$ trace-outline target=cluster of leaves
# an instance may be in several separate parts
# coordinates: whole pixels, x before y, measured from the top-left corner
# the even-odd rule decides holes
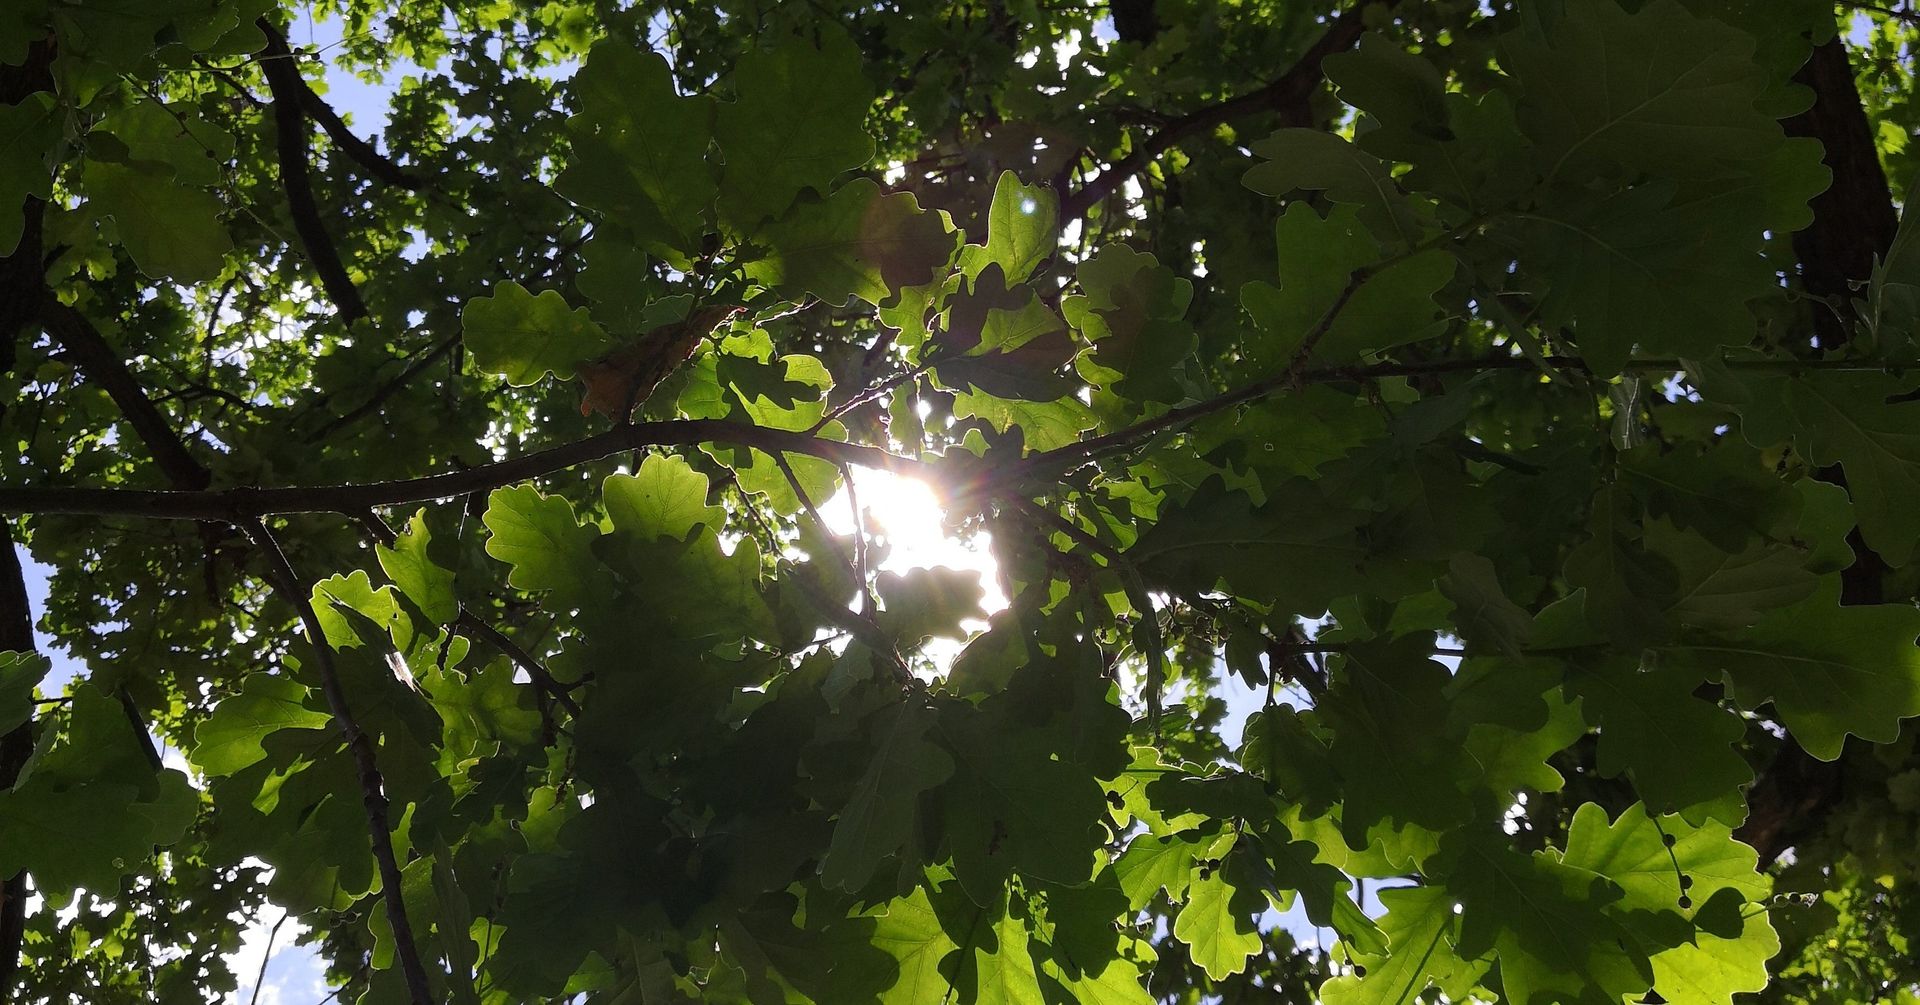
[[[1513,1002],[1873,1001],[1914,994],[1920,769],[1902,721],[1920,715],[1919,509],[1920,223],[1899,229],[1846,290],[1817,286],[1795,234],[1857,228],[1857,174],[1906,179],[1912,18],[1866,19],[1861,89],[1796,77],[1842,26],[1826,3],[1691,0],[1315,5],[950,3],[663,6],[329,1],[22,2],[0,13],[0,433],[0,513],[54,579],[37,623],[88,671],[50,696],[30,637],[0,656],[0,867],[44,898],[0,968],[34,1000],[216,1001],[243,915],[269,899],[312,927],[347,1000],[381,1002],[1132,1003],[1315,997],[1332,1005],[1472,998]],[[1001,608],[972,572],[881,569],[885,534],[822,517],[860,466],[929,482],[956,532],[991,544]],[[381,151],[327,104],[314,58],[284,27],[317,10],[339,19],[341,68],[398,76]],[[1868,127],[1864,162],[1804,123],[1838,88]],[[1275,927],[1294,908],[1335,942],[1308,949]]]

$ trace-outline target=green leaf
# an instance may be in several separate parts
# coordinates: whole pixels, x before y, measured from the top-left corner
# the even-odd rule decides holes
[[[1333,928],[1346,946],[1366,952],[1384,952],[1389,945],[1380,930],[1348,894],[1354,883],[1339,869],[1316,860],[1318,849],[1311,841],[1290,839],[1285,830],[1275,830],[1262,835],[1258,845],[1266,852],[1277,890],[1298,892],[1309,920],[1317,926]]]
[[[1090,879],[1107,807],[1101,786],[1084,767],[1056,757],[1055,752],[1071,748],[1071,740],[1056,729],[1021,729],[995,715],[949,713],[942,726],[955,767],[952,779],[942,788],[943,807],[955,875],[976,903],[991,903],[1004,881],[1015,872],[1070,886]],[[995,700],[1021,697],[1010,690]]]
[[[980,606],[984,595],[979,572],[938,567],[910,569],[903,573],[881,572],[876,578],[876,587],[884,608],[875,619],[888,635],[912,645],[930,637],[942,637],[965,641],[969,632],[961,626],[963,621],[986,618],[986,613]]]
[[[1034,961],[1027,923],[1010,910],[995,921],[974,948],[972,963],[975,970],[977,992],[974,1001],[980,1005],[1049,1005],[1042,994]]]
[[[1043,963],[1042,972],[1068,992],[1079,1005],[1154,1005],[1157,1001],[1143,984],[1152,967],[1154,953],[1150,942],[1132,939],[1131,955],[1113,957],[1096,970],[1090,967],[1078,967],[1070,971],[1055,959]]]
[[[1576,670],[1568,676],[1568,690],[1582,699],[1582,713],[1599,731],[1596,766],[1604,776],[1631,775],[1636,792],[1651,805],[1696,820],[1730,811],[1721,801],[1751,781],[1754,773],[1734,746],[1746,731],[1738,716],[1692,694],[1700,681],[1696,674],[1661,665],[1637,669],[1618,661]],[[1744,816],[1744,802],[1730,808],[1738,816]]]
[[[1050,187],[1042,185],[1024,185],[1012,171],[1003,171],[998,179],[988,214],[988,232],[985,247],[987,260],[1000,265],[1009,283],[1022,283],[1053,253],[1057,234],[1057,198]]]
[[[859,50],[843,32],[829,30],[818,33],[820,48],[794,36],[780,40],[772,50],[750,51],[732,66],[734,101],[720,103],[713,133],[727,162],[721,178],[721,207],[730,221],[742,229],[781,213],[805,189],[823,193],[839,174],[866,164],[875,148],[864,127],[873,92],[861,67]]]
[[[1080,357],[1080,371],[1088,380],[1133,401],[1176,401],[1186,393],[1179,376],[1195,345],[1195,335],[1184,319],[1193,298],[1193,284],[1160,265],[1154,257],[1116,244],[1081,265],[1077,277],[1084,294],[1063,299],[1062,312],[1094,347]]]
[[[1592,536],[1568,555],[1565,571],[1568,582],[1583,593],[1583,605],[1588,625],[1606,634],[1625,649],[1655,641],[1668,635],[1666,610],[1678,602],[1678,574],[1664,557],[1650,552],[1637,537],[1640,529],[1634,525],[1631,506],[1616,486],[1604,486],[1594,498],[1589,526]]]
[[[1247,884],[1243,869],[1237,866],[1238,852],[1229,854],[1220,866],[1196,866],[1189,881],[1186,897],[1173,923],[1173,936],[1188,946],[1190,957],[1216,982],[1246,970],[1248,959],[1263,945],[1255,919],[1266,908],[1266,899],[1256,885]]]
[[[36,688],[50,669],[50,661],[34,652],[0,652],[0,734],[9,733],[32,718]]]
[[[1455,949],[1463,959],[1478,959],[1492,952],[1497,955],[1505,999],[1533,1003],[1538,995],[1583,1003],[1618,1002],[1622,996],[1644,992],[1652,984],[1649,965],[1627,934],[1605,909],[1621,897],[1620,889],[1599,875],[1562,864],[1549,855],[1519,853],[1489,839],[1459,835],[1447,844],[1445,886],[1463,905],[1461,933]]]
[[[1749,902],[1759,903],[1772,894],[1772,880],[1758,872],[1758,854],[1749,846],[1734,839],[1729,825],[1712,821],[1696,826],[1671,815],[1656,819],[1637,803],[1610,822],[1606,810],[1590,802],[1576,810],[1566,837],[1564,864],[1604,876],[1624,892],[1614,909],[1625,911],[1678,911],[1692,915],[1720,890],[1733,890]],[[1684,895],[1697,906],[1686,909],[1678,905]],[[1681,884],[1682,876],[1691,878],[1686,887]]]
[[[1881,373],[1825,373],[1805,375],[1785,382],[1788,405],[1798,425],[1797,441],[1814,464],[1840,464],[1846,473],[1848,488],[1865,542],[1891,564],[1905,565],[1920,544],[1920,513],[1899,501],[1920,493],[1920,427],[1913,422],[1920,406],[1910,401],[1889,402],[1906,390],[1905,382]]]
[[[182,771],[157,768],[119,701],[84,683],[70,690],[68,704],[48,725],[60,728],[60,738],[44,751],[31,775],[9,791],[0,791],[0,870],[11,876],[24,868],[32,873],[37,891],[56,903],[65,903],[76,887],[99,893],[119,889],[120,877],[148,871],[156,850],[177,843],[196,817],[202,800]]]
[[[1648,182],[1589,205],[1525,215],[1515,229],[1529,250],[1521,258],[1544,278],[1549,288],[1540,309],[1543,328],[1572,326],[1581,356],[1599,376],[1613,376],[1635,349],[1647,355],[1707,356],[1723,345],[1742,345],[1752,338],[1754,323],[1746,302],[1767,292],[1775,282],[1771,266],[1760,254],[1762,233],[1772,221],[1757,211],[1765,204],[1730,184],[1683,189],[1666,182]],[[1809,198],[1825,184],[1815,177],[1799,187]]]
[[[1903,210],[1894,241],[1883,256],[1876,258],[1863,314],[1877,351],[1890,354],[1906,351],[1920,335],[1920,224],[1916,224],[1915,201],[1916,191],[1910,191],[1902,204]],[[0,127],[0,136],[5,135],[4,127]]]
[[[943,360],[937,371],[942,381],[959,389],[970,385],[995,397],[1047,402],[1069,395],[1074,384],[1059,373],[1076,349],[1060,316],[1040,301],[1036,291],[1024,286],[1008,288],[998,263],[985,266],[968,289],[952,299],[946,327],[925,352],[926,357]]]
[[[412,634],[411,618],[403,608],[391,587],[374,587],[370,576],[363,570],[357,570],[347,575],[336,575],[315,583],[310,599],[323,630],[327,644],[336,649],[351,649],[367,644],[383,649],[392,641]]]
[[[1667,656],[1708,677],[1724,674],[1742,705],[1751,709],[1771,700],[1784,725],[1810,754],[1827,761],[1839,757],[1847,733],[1875,742],[1890,742],[1898,735],[1900,719],[1920,715],[1920,611],[1908,605],[1840,606],[1837,577],[1828,577],[1814,596],[1794,606],[1776,610],[1764,623],[1717,638],[1682,640],[1664,648]]]
[[[1449,559],[1448,574],[1437,582],[1440,590],[1455,607],[1455,618],[1462,637],[1472,646],[1489,648],[1519,659],[1532,629],[1532,617],[1509,598],[1500,583],[1492,562],[1482,556],[1462,553]]]
[[[837,307],[854,297],[876,306],[888,301],[899,289],[927,284],[947,264],[955,245],[955,236],[940,214],[921,210],[915,197],[908,193],[884,194],[876,182],[856,178],[821,201],[800,203],[784,216],[760,229],[756,241],[768,247],[767,255],[746,265],[748,277],[768,287],[811,294]]]
[[[1376,642],[1356,644],[1341,654],[1336,679],[1316,706],[1316,713],[1334,730],[1329,759],[1345,782],[1343,824],[1350,844],[1363,847],[1366,828],[1383,818],[1439,830],[1459,823],[1468,815],[1465,799],[1453,780],[1459,753],[1446,737],[1444,720],[1433,713],[1445,706],[1446,669],[1426,656],[1432,640],[1414,634],[1391,644]]]
[[[1387,953],[1357,951],[1349,946],[1349,957],[1365,971],[1339,975],[1320,986],[1320,998],[1328,1005],[1408,1005],[1430,986],[1450,1000],[1464,1000],[1489,969],[1490,961],[1463,959],[1457,952],[1459,918],[1453,900],[1444,889],[1432,887],[1382,889],[1378,897],[1387,910],[1379,924],[1388,941]]]
[[[555,183],[556,192],[618,220],[641,246],[660,246],[688,256],[698,251],[704,213],[718,190],[706,162],[715,111],[714,101],[704,96],[682,97],[675,93],[672,71],[661,54],[639,50],[623,42],[597,42],[571,83],[580,111],[566,122],[573,155]]]
[[[236,142],[231,134],[210,122],[188,106],[163,104],[150,100],[143,100],[111,113],[96,127],[96,131],[110,134],[126,147],[130,164],[139,165],[143,163],[166,168],[177,181],[193,186],[214,187],[223,183],[221,165],[231,160]]]
[[[1719,549],[1700,536],[1678,531],[1666,521],[1647,521],[1646,545],[1675,567],[1678,576],[1677,599],[1669,613],[1678,623],[1709,630],[1734,630],[1759,622],[1768,611],[1802,601],[1816,589],[1819,577],[1807,567],[1807,556],[1801,548],[1756,541],[1733,555]]]
[[[210,193],[179,184],[162,175],[106,163],[92,162],[85,168],[84,183],[89,199],[101,214],[113,218],[119,238],[139,269],[151,277],[189,283],[217,277],[233,244],[220,219],[223,208],[219,200]]]
[[[919,817],[920,795],[945,781],[953,773],[953,761],[942,748],[928,741],[926,733],[937,724],[937,716],[926,706],[897,705],[878,713],[872,759],[839,814],[821,868],[821,880],[826,886],[853,892],[861,890],[885,861],[898,853],[912,838],[912,826]]]
[[[330,715],[309,706],[312,696],[307,688],[286,678],[263,673],[249,675],[241,691],[221,701],[210,716],[194,730],[194,743],[188,754],[189,761],[203,773],[215,777],[234,774],[270,756],[263,745],[268,737],[282,730],[325,730],[332,726]]]
[[[1323,63],[1327,77],[1337,86],[1340,99],[1370,115],[1382,128],[1438,139],[1449,139],[1446,78],[1431,60],[1409,51],[1388,35],[1370,32],[1362,36],[1354,49],[1329,55]]]
[[[375,550],[382,569],[398,588],[436,625],[449,625],[458,617],[459,605],[454,589],[455,574],[434,561],[429,554],[432,538],[423,509],[416,512],[392,546],[378,545]]]
[[[586,308],[568,309],[565,299],[555,290],[544,290],[537,297],[515,282],[496,285],[492,296],[469,299],[461,315],[463,341],[480,370],[505,376],[511,385],[524,386],[539,382],[549,372],[564,380],[574,376],[576,365],[600,355],[608,345],[606,333],[594,324]]]
[[[504,657],[464,670],[435,668],[421,679],[422,686],[449,729],[444,744],[449,750],[485,752],[487,743],[500,742],[517,745],[531,745],[539,739],[542,722],[532,696],[532,685],[517,684],[514,679],[516,669]]]
[[[681,456],[649,453],[634,475],[609,475],[602,487],[603,501],[617,534],[642,541],[657,540],[682,541],[698,527],[723,527],[724,511],[707,503],[709,484],[706,476],[698,472]]]
[[[0,868],[14,874],[27,869],[35,878],[37,891],[51,898],[62,899],[77,887],[99,892],[117,888],[119,877],[144,868],[155,847],[174,844],[192,821],[198,799],[183,773],[165,771],[163,794],[157,801],[140,801],[134,785],[99,782],[60,792],[36,785],[0,794]]]
[[[1324,220],[1304,202],[1290,205],[1275,228],[1281,263],[1281,285],[1257,282],[1242,287],[1241,303],[1267,337],[1247,344],[1248,361],[1261,375],[1282,372],[1309,336],[1341,299],[1357,269],[1374,267],[1387,257],[1350,207],[1337,207]],[[1363,278],[1310,351],[1310,358],[1329,363],[1348,363],[1367,353],[1420,340],[1435,332],[1439,311],[1432,297],[1455,273],[1454,259],[1442,251],[1425,251],[1390,264]]]
[[[1677,177],[1719,174],[1728,164],[1749,164],[1778,147],[1785,135],[1777,122],[1757,106],[1767,82],[1765,69],[1753,60],[1754,38],[1719,21],[1696,17],[1675,0],[1657,0],[1629,14],[1611,0],[1572,4],[1543,31],[1535,23],[1502,38],[1499,50],[1501,66],[1514,79],[1520,98],[1520,116],[1547,179],[1579,182],[1597,174],[1629,176],[1645,173]]]
[[[1121,856],[1114,861],[1112,869],[1121,888],[1128,898],[1130,910],[1141,911],[1164,889],[1175,903],[1184,900],[1196,858],[1203,850],[1201,845],[1182,835],[1157,836],[1149,833],[1136,836]]]
[[[1610,824],[1602,808],[1588,803],[1576,812],[1566,840],[1565,863],[1607,877],[1626,893],[1618,909],[1653,913],[1678,912],[1700,925],[1692,934],[1651,956],[1655,988],[1666,1000],[1694,1005],[1728,1005],[1736,993],[1761,991],[1770,983],[1767,962],[1781,947],[1762,905],[1773,889],[1768,877],[1757,871],[1758,857],[1752,848],[1734,839],[1727,826],[1713,822],[1697,828],[1673,816],[1656,821],[1639,806],[1630,807]],[[1722,931],[1723,920],[1706,921],[1711,914],[1733,914],[1737,920],[1737,932]]]
[[[572,606],[592,597],[597,586],[596,577],[581,575],[582,571],[599,567],[592,544],[600,535],[597,529],[579,525],[570,503],[564,498],[543,495],[533,488],[525,485],[492,491],[483,520],[490,533],[485,548],[490,556],[513,566],[508,581],[518,590],[553,591],[558,602]]]
[[[1379,236],[1396,240],[1404,247],[1416,243],[1414,224],[1385,163],[1339,136],[1319,129],[1288,128],[1251,145],[1252,152],[1266,160],[1249,169],[1243,180],[1249,189],[1278,198],[1299,189],[1324,191],[1330,201],[1358,207],[1358,216]]]
[[[1186,505],[1167,509],[1127,554],[1143,571],[1180,589],[1209,591],[1222,581],[1238,595],[1271,599],[1291,613],[1319,613],[1331,599],[1357,586],[1364,551],[1356,535],[1358,517],[1328,504],[1311,483],[1296,479],[1274,487],[1265,505],[1255,507],[1245,494],[1204,487]],[[1311,577],[1299,574],[1311,568]]]
[[[905,897],[888,902],[874,920],[870,943],[892,959],[894,976],[880,996],[881,1005],[910,1005],[945,1000],[950,997],[952,981],[942,970],[948,956],[961,948],[945,932],[926,892],[917,887]]]

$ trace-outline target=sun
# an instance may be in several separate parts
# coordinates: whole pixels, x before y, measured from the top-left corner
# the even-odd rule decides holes
[[[852,500],[856,498],[866,516],[865,531],[875,540],[886,544],[886,556],[873,570],[901,573],[914,568],[944,567],[979,573],[983,592],[982,607],[989,615],[1007,607],[1007,599],[1001,591],[989,533],[980,530],[963,538],[947,531],[945,511],[936,492],[926,482],[878,468],[854,467],[849,470],[853,491],[843,487],[823,509],[823,516],[835,534],[851,534],[857,530]],[[985,628],[984,622],[966,625],[972,629]]]

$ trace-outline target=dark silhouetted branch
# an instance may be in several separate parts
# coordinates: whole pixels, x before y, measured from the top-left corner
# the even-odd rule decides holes
[[[321,126],[339,149],[361,165],[374,178],[384,183],[413,191],[426,188],[425,180],[409,171],[353,132],[338,114],[305,80],[295,67],[285,84],[288,89],[283,93],[292,94],[309,117]],[[256,23],[268,39],[267,58],[261,62],[272,73],[272,62],[279,61],[293,66],[291,50],[285,37],[272,23],[263,19]],[[281,84],[269,78],[277,100],[282,93]]]
[[[1135,144],[1133,150],[1075,191],[1062,194],[1060,206],[1061,223],[1080,218],[1162,154],[1188,138],[1248,115],[1264,112],[1278,112],[1284,125],[1303,126],[1311,124],[1308,101],[1323,82],[1322,63],[1327,56],[1352,48],[1364,30],[1363,12],[1368,5],[1364,0],[1342,12],[1289,70],[1263,87],[1173,119],[1156,132]]]
[[[566,687],[554,678],[544,666],[526,650],[503,633],[470,611],[462,610],[455,626],[490,645],[528,675],[532,682],[576,718],[582,714],[582,709]]]
[[[297,611],[316,658],[323,695],[355,766],[373,853],[381,878],[383,900],[412,1005],[433,1005],[433,997],[405,907],[402,871],[392,844],[389,807],[372,739],[362,730],[348,702],[340,680],[333,651],[310,600],[310,588],[300,580],[272,532],[258,518],[235,521],[268,559],[269,579]]]
[[[941,469],[935,465],[895,455],[878,448],[730,421],[701,419],[635,423],[577,441],[502,462],[419,478],[370,483],[260,488],[248,487],[191,492],[78,488],[0,488],[0,513],[64,513],[155,518],[230,521],[269,514],[332,512],[355,516],[370,508],[454,497],[517,483],[621,452],[642,448],[720,443],[758,448],[769,453],[784,451],[840,462],[880,468],[915,477],[934,478]]]
[[[151,454],[172,487],[188,491],[203,489],[211,483],[211,474],[191,453],[157,406],[149,398],[125,363],[124,354],[108,343],[95,326],[76,309],[47,297],[42,303],[39,318],[50,335],[62,346],[73,365],[93,384],[106,392]]]
[[[409,363],[400,373],[373,392],[366,401],[346,412],[329,420],[305,438],[308,443],[317,443],[324,440],[335,432],[377,411],[399,391],[410,384],[422,371],[454,350],[461,343],[461,337],[456,335],[441,342],[425,354]]]
[[[8,521],[0,520],[0,651],[35,652],[28,596]],[[29,894],[26,871],[22,870],[0,882],[0,1003],[11,1002],[24,938],[25,908]],[[24,721],[0,737],[0,792],[12,788],[35,748],[31,713]]]
[[[288,200],[289,211],[308,258],[329,298],[333,301],[343,321],[350,323],[368,315],[367,309],[321,219],[310,179],[310,132],[303,95],[308,89],[283,35],[263,17],[256,22],[269,41],[260,62],[273,96],[272,104],[277,134],[277,152],[282,185]]]

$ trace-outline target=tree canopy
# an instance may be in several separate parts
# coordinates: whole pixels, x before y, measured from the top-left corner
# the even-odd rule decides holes
[[[226,959],[269,902],[302,921],[343,1002],[1077,1005],[1225,1002],[1911,1002],[1920,996],[1920,757],[1906,724],[1920,709],[1920,227],[1898,217],[1916,173],[1913,9],[1809,0],[949,0],[627,3],[610,0],[6,0],[0,22],[0,878],[0,1000],[213,1003],[239,987]],[[885,476],[929,485],[951,534],[991,550],[991,572],[887,565],[893,541],[859,496]],[[359,77],[386,97],[385,116],[344,112],[327,85]],[[33,628],[85,670],[56,683]],[[15,549],[53,573],[33,606]]]

